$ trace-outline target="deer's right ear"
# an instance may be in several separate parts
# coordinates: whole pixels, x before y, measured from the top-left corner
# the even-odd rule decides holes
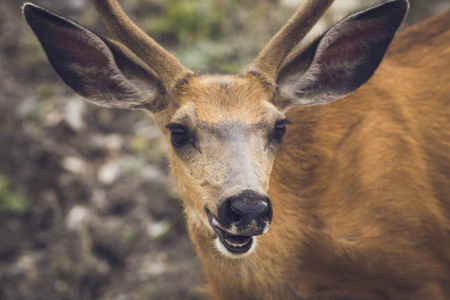
[[[63,18],[33,4],[28,3],[23,6],[23,13],[28,23],[38,38],[51,64],[60,77],[76,92],[90,101],[98,105],[111,108],[146,109],[154,111],[162,107],[162,96],[164,89],[156,73],[151,69],[127,48],[119,43],[99,36],[72,21]]]
[[[401,23],[408,9],[408,0],[391,0],[350,16],[337,24],[323,35],[305,47],[294,51],[282,67],[278,74],[277,81],[280,97],[277,106],[281,109],[286,109],[290,107],[321,104],[339,99],[353,92],[370,79],[380,64],[389,45]]]

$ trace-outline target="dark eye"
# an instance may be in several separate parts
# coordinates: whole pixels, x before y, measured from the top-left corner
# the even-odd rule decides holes
[[[166,127],[170,129],[171,135],[171,141],[174,147],[180,147],[187,143],[190,139],[189,135],[187,131],[184,126],[177,124],[170,124]]]
[[[286,132],[286,124],[290,123],[289,122],[289,121],[285,119],[286,120],[281,120],[276,123],[275,126],[273,133],[273,138],[277,140],[281,141]]]

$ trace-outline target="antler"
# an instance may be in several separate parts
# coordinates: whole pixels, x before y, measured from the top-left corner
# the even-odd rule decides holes
[[[105,23],[115,36],[122,42],[158,74],[163,84],[169,92],[174,87],[177,82],[191,72],[182,65],[178,60],[144,32],[135,24],[129,18],[124,12],[116,0],[92,0],[93,4]]]
[[[329,7],[335,0],[307,0],[304,4],[288,21],[282,28],[269,42],[256,59],[253,66],[249,71],[257,72],[270,82],[274,81],[277,74],[282,63],[285,58],[306,35]]]

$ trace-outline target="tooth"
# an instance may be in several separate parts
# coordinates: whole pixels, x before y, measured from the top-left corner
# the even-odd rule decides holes
[[[218,221],[213,217],[212,220],[212,224],[215,226],[220,228],[221,227]]]
[[[227,241],[225,241],[227,244],[233,247],[241,248],[247,245],[250,241],[249,239],[249,241],[245,242],[247,243],[237,244]]]

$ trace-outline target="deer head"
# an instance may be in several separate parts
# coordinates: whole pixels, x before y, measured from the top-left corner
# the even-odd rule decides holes
[[[113,108],[139,109],[151,112],[158,125],[164,133],[169,147],[169,159],[191,230],[205,237],[205,243],[214,243],[221,252],[230,257],[239,257],[252,252],[255,247],[256,237],[269,229],[274,212],[268,194],[271,170],[276,155],[282,144],[288,121],[284,113],[292,107],[321,104],[341,98],[351,93],[368,80],[377,68],[407,9],[406,0],[394,0],[348,17],[306,46],[295,48],[333,1],[329,0],[309,0],[274,37],[262,51],[251,68],[240,75],[198,75],[188,69],[129,20],[115,0],[93,0],[94,5],[110,29],[122,43],[99,36],[74,22],[32,4],[25,4],[23,10],[25,17],[40,41],[54,69],[69,86],[88,100],[98,105]]]

